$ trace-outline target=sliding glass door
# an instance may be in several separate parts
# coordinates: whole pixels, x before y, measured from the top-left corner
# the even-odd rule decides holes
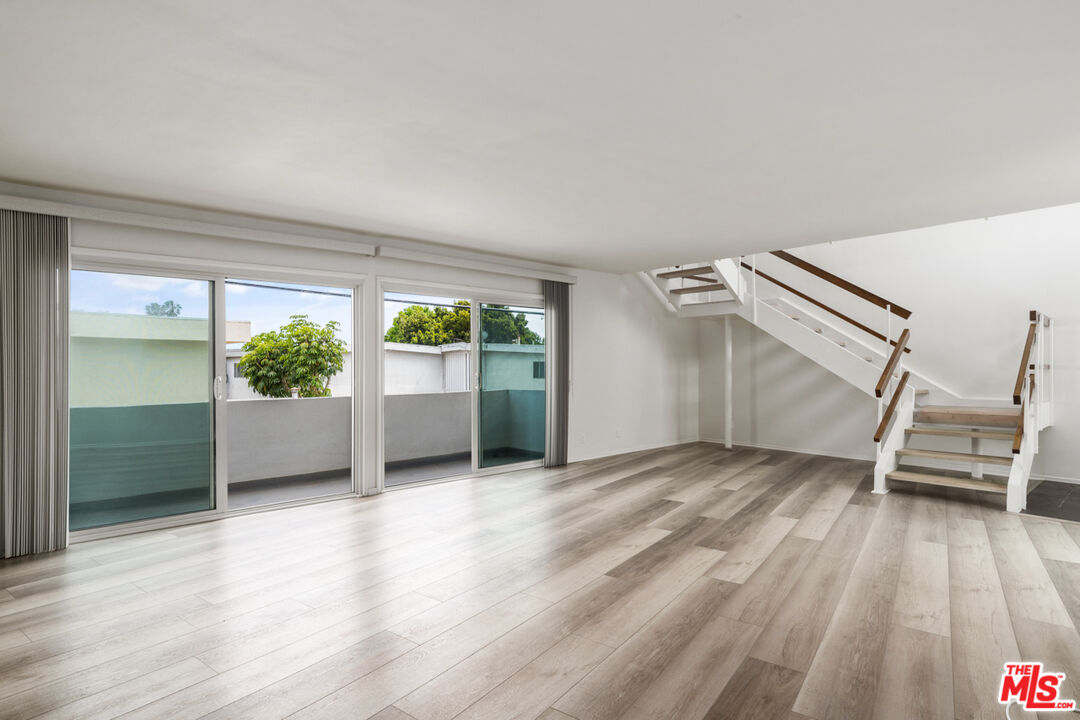
[[[542,309],[491,304],[480,304],[478,429],[479,466],[484,468],[542,459],[545,448],[545,419],[546,401],[544,327],[544,313]]]
[[[352,383],[354,359],[352,336],[352,289],[232,278],[225,280],[226,332],[226,384],[228,509],[239,509],[352,492],[353,410]]]
[[[70,529],[75,530],[212,509],[214,505],[214,413],[212,393],[213,365],[213,281],[88,271],[71,272],[70,351]]]
[[[471,303],[466,299],[387,292],[384,296],[383,389],[384,487],[391,487],[467,474],[473,471],[471,420]]]

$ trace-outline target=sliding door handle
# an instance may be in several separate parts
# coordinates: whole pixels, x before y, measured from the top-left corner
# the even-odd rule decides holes
[[[221,401],[225,399],[223,390],[224,384],[223,378],[220,376],[215,376],[213,383],[213,395],[216,400]]]

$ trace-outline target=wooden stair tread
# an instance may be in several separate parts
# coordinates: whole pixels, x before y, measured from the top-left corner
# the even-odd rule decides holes
[[[1007,407],[932,406],[924,406],[917,409],[914,414],[915,422],[926,424],[961,425],[972,427],[1015,427],[1019,419],[1019,409]]]
[[[721,290],[725,289],[727,287],[722,283],[716,282],[692,287],[677,288],[670,290],[671,294],[680,295]]]
[[[919,426],[904,429],[905,433],[909,434],[972,438],[1008,441],[1011,442],[1014,438],[1014,434],[1010,432],[1001,432],[997,431],[965,429],[936,426],[925,427]]]
[[[664,279],[668,279],[694,276],[692,275],[704,274],[708,275],[714,272],[712,267],[704,266],[685,268],[677,270],[663,272],[656,275],[657,278]]]
[[[965,489],[969,489],[1000,494],[1007,494],[1007,485],[972,478],[954,477],[901,470],[897,470],[886,474],[886,479]]]
[[[1005,457],[957,452],[910,448],[903,448],[896,451],[901,456],[943,460],[953,460],[962,462],[1011,466],[1013,461],[1011,457]]]

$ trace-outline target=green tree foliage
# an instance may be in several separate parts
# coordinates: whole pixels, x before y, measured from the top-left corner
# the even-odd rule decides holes
[[[470,309],[468,300],[457,300],[453,309],[442,307],[433,308],[419,305],[409,306],[398,313],[384,337],[387,342],[436,346],[456,342],[470,342]]]
[[[449,343],[470,341],[470,305],[468,300],[456,300],[453,308],[414,305],[401,310],[384,336],[386,342],[436,346]],[[544,340],[529,327],[525,313],[509,311],[505,305],[485,305],[482,318],[483,342],[490,343],[540,345]]]
[[[289,323],[276,330],[255,335],[243,347],[244,355],[237,363],[237,368],[255,392],[265,397],[282,398],[290,397],[294,388],[300,397],[330,397],[329,380],[343,369],[343,359],[346,346],[344,341],[335,336],[341,325],[334,321],[327,322],[325,327],[310,321],[306,315],[291,315]]]
[[[455,308],[451,309],[440,307],[434,309],[435,317],[442,327],[446,338],[446,342],[470,342],[471,326],[470,302],[466,300],[458,300],[454,302]]]
[[[156,302],[151,303],[145,306],[145,314],[150,316],[165,317],[178,317],[182,311],[182,306],[170,300],[160,304]]]
[[[481,324],[483,332],[483,343],[493,343],[535,345],[543,345],[543,339],[536,333],[528,327],[528,322],[524,313],[515,313],[509,310],[503,305],[486,305],[483,310]]]

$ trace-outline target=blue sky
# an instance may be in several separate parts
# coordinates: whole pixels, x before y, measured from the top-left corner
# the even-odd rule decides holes
[[[306,314],[312,321],[322,324],[334,320],[341,324],[339,335],[352,348],[351,301],[351,289],[304,285],[249,281],[254,284],[268,287],[253,287],[244,281],[226,281],[226,316],[228,321],[251,321],[253,335],[275,329],[288,322],[290,314]],[[209,314],[209,281],[89,271],[73,271],[71,278],[71,309],[79,311],[144,315],[146,305],[171,300],[182,306],[181,317],[206,318]],[[453,304],[455,298],[394,293],[386,293],[384,307],[384,324],[389,327],[397,313],[410,305],[426,302]],[[540,335],[544,334],[543,315],[530,308],[512,308],[526,313],[529,327]]]
[[[226,316],[228,321],[251,321],[253,335],[277,329],[288,322],[290,315],[303,314],[321,326],[330,321],[337,321],[340,325],[338,336],[345,340],[351,352],[352,348],[351,289],[262,282],[255,283],[273,287],[255,287],[226,282]]]
[[[106,273],[86,271],[73,271],[71,275],[70,300],[72,311],[105,312],[124,314],[145,314],[145,306],[150,303],[172,300],[182,306],[181,317],[207,318],[209,310],[209,282],[137,275]]]
[[[71,309],[77,311],[143,315],[147,304],[171,300],[182,306],[180,317],[207,318],[209,313],[209,283],[205,281],[149,276],[81,271],[73,271],[71,281]],[[288,322],[290,314],[305,314],[320,325],[334,319],[342,325],[338,335],[352,347],[351,298],[325,294],[329,292],[351,296],[351,290],[280,283],[256,283],[267,287],[234,284],[226,281],[226,319],[232,321],[251,321],[253,335],[278,328]]]

